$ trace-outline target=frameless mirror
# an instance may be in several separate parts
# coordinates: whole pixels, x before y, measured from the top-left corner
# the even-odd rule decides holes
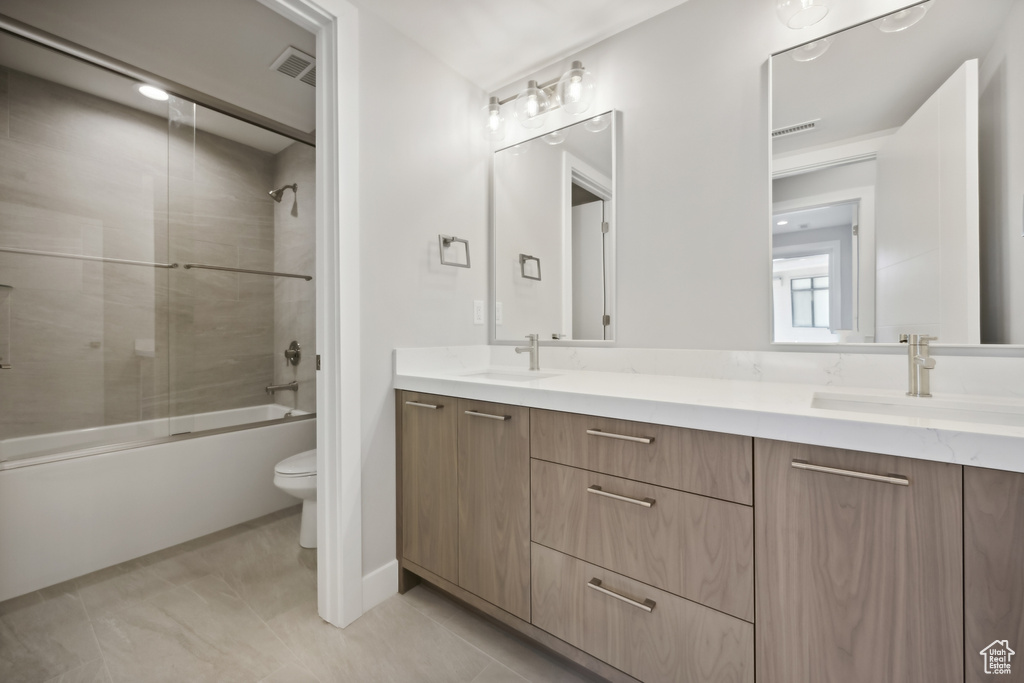
[[[611,111],[494,153],[492,183],[492,219],[494,340],[520,342],[527,334],[538,333],[541,340],[606,341],[614,340],[615,200],[615,113]]]
[[[1024,343],[1024,308],[1011,305],[1024,295],[1024,242],[1021,238],[1024,168],[1024,3],[1017,0],[931,0],[772,57],[772,206],[771,241],[774,342],[896,342],[901,333],[931,334],[947,344]]]

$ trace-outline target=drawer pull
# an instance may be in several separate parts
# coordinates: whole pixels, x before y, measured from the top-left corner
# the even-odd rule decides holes
[[[626,441],[645,444],[651,444],[655,441],[654,437],[637,437],[606,432],[596,429],[589,429],[585,431],[589,435],[598,436]]]
[[[652,612],[656,605],[655,601],[649,599],[645,599],[641,602],[628,597],[616,592],[603,587],[601,579],[593,578],[587,584],[588,588],[593,589],[603,594],[617,599],[630,605],[638,608],[648,613]]]
[[[511,419],[511,415],[496,415],[488,414],[470,410],[464,411],[466,415],[490,419],[495,420],[506,421]]]
[[[906,476],[892,474],[886,475],[879,475],[829,467],[820,465],[815,465],[803,460],[794,459],[791,464],[793,468],[843,476],[879,482],[902,486],[909,486],[909,480]]]
[[[443,404],[430,404],[413,401],[406,401],[405,403],[406,405],[424,408],[431,409],[439,409],[443,408]]]
[[[641,506],[647,508],[652,508],[657,500],[650,498],[639,499],[604,491],[601,486],[593,485],[588,487],[587,492],[625,502]]]

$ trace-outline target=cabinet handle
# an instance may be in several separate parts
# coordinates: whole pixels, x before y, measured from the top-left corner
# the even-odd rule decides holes
[[[511,415],[496,415],[488,414],[470,410],[464,411],[466,415],[490,419],[495,420],[506,421],[511,419]]]
[[[593,578],[587,584],[588,588],[593,589],[605,595],[612,597],[649,613],[653,612],[657,602],[650,599],[644,599],[643,603],[616,592],[603,587],[601,579]]]
[[[601,486],[593,485],[588,487],[587,492],[617,500],[634,504],[647,508],[652,508],[657,500],[650,498],[639,499],[604,491]]]
[[[909,480],[906,476],[892,474],[886,475],[879,475],[829,467],[820,465],[815,465],[803,460],[794,459],[791,463],[792,467],[803,470],[832,474],[879,482],[902,486],[909,486]]]
[[[405,404],[411,406],[432,409],[440,409],[444,407],[443,404],[430,404],[413,401],[406,401]]]
[[[654,437],[637,437],[606,432],[596,429],[589,429],[585,431],[589,435],[598,436],[615,439],[644,444],[651,444],[655,441]]]

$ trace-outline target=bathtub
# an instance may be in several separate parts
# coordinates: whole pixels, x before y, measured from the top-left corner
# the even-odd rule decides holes
[[[284,418],[289,409],[276,404],[161,420],[27,437],[0,441],[0,601],[138,557],[299,503],[273,486],[273,466],[284,457],[316,447],[316,416],[296,411]]]

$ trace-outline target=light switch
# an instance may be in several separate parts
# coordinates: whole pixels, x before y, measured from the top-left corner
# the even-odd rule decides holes
[[[481,300],[474,300],[473,305],[473,321],[475,325],[483,325],[485,321],[485,315],[484,302]]]

